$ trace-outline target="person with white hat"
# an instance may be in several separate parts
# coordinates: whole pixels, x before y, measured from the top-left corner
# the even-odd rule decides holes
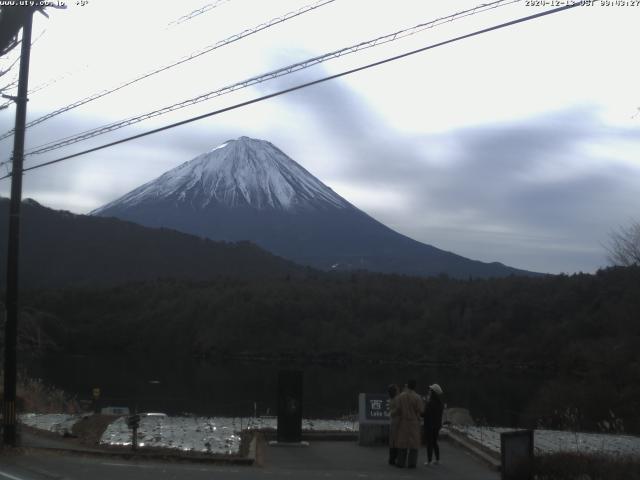
[[[435,458],[434,465],[438,465],[440,460],[440,453],[438,443],[438,438],[439,432],[442,426],[442,421],[444,406],[442,399],[443,391],[441,387],[437,384],[431,384],[428,390],[424,418],[424,429],[427,451],[427,460],[424,464],[428,466],[432,464],[432,459],[435,453]]]

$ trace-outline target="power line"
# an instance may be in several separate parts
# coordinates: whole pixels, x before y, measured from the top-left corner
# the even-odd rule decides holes
[[[68,71],[50,79],[43,82],[37,85],[29,91],[29,94],[33,94],[45,89],[54,84],[62,80],[71,76],[80,71],[87,69],[89,66],[88,64],[84,64],[78,68],[74,70]]]
[[[169,26],[168,27],[181,24],[182,23],[192,19],[209,11],[231,0],[217,0],[216,2],[210,3],[185,15],[184,15],[166,25]]]
[[[296,10],[275,18],[222,40],[202,48],[169,64],[156,68],[134,78],[126,81],[112,88],[100,91],[89,96],[74,102],[27,123],[25,127],[30,127],[36,125],[56,116],[120,90],[133,84],[157,74],[163,72],[222,47],[240,40],[276,25],[314,10],[335,1],[336,0],[320,0],[302,7]],[[13,129],[0,135],[0,140],[7,138],[13,134]]]
[[[493,26],[414,50],[346,71],[282,90],[204,114],[151,130],[69,155],[26,168],[22,171],[28,171],[58,163],[80,156],[160,132],[230,111],[305,88],[378,66],[452,43],[528,21],[570,9],[580,5],[579,2],[520,18]],[[11,174],[0,177],[0,180],[10,178]]]
[[[18,85],[19,79],[17,75],[14,75],[10,81],[6,84],[0,87],[0,93],[11,90]],[[10,101],[9,101],[4,104],[0,104],[0,110],[1,110],[10,104],[14,102]]]
[[[69,71],[43,82],[31,89],[29,89],[29,95],[32,95],[43,90],[60,81],[71,76],[77,71],[87,69],[89,64],[85,64],[74,71]],[[181,17],[177,20],[171,22],[166,26],[170,26],[174,24],[182,23],[196,16],[206,12],[222,4],[231,1],[229,0],[219,0],[214,4],[209,4],[184,16]],[[8,101],[0,105],[0,110],[12,104],[14,101]],[[35,43],[35,40],[32,44],[32,47]],[[17,84],[17,75],[15,84]],[[0,138],[1,141],[4,138]]]
[[[54,150],[128,126],[218,97],[242,89],[293,73],[327,61],[398,40],[445,23],[449,23],[462,18],[521,1],[522,0],[500,0],[442,17],[382,36],[312,58],[254,77],[187,99],[159,109],[102,126],[40,145],[29,150],[26,155],[39,154]]]
[[[69,74],[69,73],[65,74],[49,80],[40,84],[35,87],[28,90],[28,95],[31,95],[46,88],[55,83]],[[4,109],[14,103],[14,100],[8,100],[0,105],[0,110]],[[47,29],[41,31],[37,38],[31,43],[31,47],[33,48],[37,41],[46,33]],[[17,79],[16,82],[17,85]],[[10,132],[13,133],[13,131]]]
[[[32,88],[30,88],[28,94],[30,96],[43,90],[60,81],[73,75],[79,71],[84,70],[88,68],[88,64],[85,64],[80,67],[74,70],[65,72],[60,75],[51,78],[39,84]],[[2,104],[0,104],[0,109],[4,108],[8,106],[13,103],[13,101],[9,101]]]
[[[166,25],[169,27],[180,24],[215,8],[231,0],[218,0],[217,2],[209,4],[180,17]],[[70,71],[48,80],[29,90],[29,95],[32,95],[46,88],[71,75]],[[0,110],[4,109],[14,102],[10,100],[0,105]],[[32,48],[35,43],[42,35],[43,31],[37,39],[32,43]],[[17,84],[17,74],[16,76],[16,80],[9,85]],[[10,136],[13,132],[11,131],[7,132]],[[3,135],[0,140],[7,138]],[[87,67],[86,63],[83,68]],[[0,72],[0,77],[3,72]]]
[[[9,72],[13,66],[21,59],[19,54],[10,65],[4,70],[0,70],[0,77]],[[45,27],[31,43],[31,48],[33,48],[40,39],[44,36],[47,31]],[[13,81],[8,85],[4,87],[0,90],[5,90],[13,86],[17,86],[18,80],[18,76],[16,73],[15,78],[15,82]],[[0,110],[5,108],[13,102],[12,100],[4,103],[0,105]]]
[[[9,72],[19,61],[20,60],[20,56],[18,55],[9,65],[9,66],[2,70],[0,70],[0,76],[2,76]]]

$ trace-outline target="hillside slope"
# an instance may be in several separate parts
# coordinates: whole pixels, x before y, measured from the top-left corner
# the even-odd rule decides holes
[[[116,284],[133,281],[150,280],[163,277],[202,280],[223,276],[282,276],[299,272],[301,268],[288,261],[277,257],[248,242],[232,243],[217,242],[166,229],[153,229],[117,219],[72,214],[65,211],[56,211],[42,206],[31,200],[25,200],[22,207],[20,265],[20,284],[29,287],[51,287]],[[0,270],[6,272],[7,234],[9,200],[0,198]],[[4,285],[6,277],[1,275],[0,285]]]

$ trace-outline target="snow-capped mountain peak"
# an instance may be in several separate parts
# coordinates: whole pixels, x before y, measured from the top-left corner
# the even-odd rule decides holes
[[[241,137],[223,143],[130,192],[119,199],[96,210],[91,214],[107,217],[114,217],[156,228],[168,228],[217,241],[250,241],[281,257],[324,270],[368,270],[416,275],[436,275],[442,273],[462,278],[496,276],[525,273],[500,264],[488,264],[468,259],[413,240],[392,230],[350,204],[268,141]]]
[[[307,209],[344,208],[352,207],[349,203],[269,142],[243,136],[223,143],[130,192],[119,199],[91,213],[98,214],[113,207],[129,207],[159,200],[167,200],[178,203],[189,203],[193,208],[201,209],[211,205],[224,205],[229,207],[246,206],[257,209],[303,210]]]

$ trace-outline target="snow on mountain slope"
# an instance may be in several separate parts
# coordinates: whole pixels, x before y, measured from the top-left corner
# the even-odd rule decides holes
[[[270,208],[290,211],[311,209],[338,208],[353,208],[349,203],[269,142],[244,137],[226,142],[206,153],[200,155],[110,203],[92,212],[99,215],[113,207],[126,208],[160,200],[171,200],[177,203],[187,203],[197,210],[216,203],[230,207],[245,205],[260,210]]]
[[[269,142],[241,137],[229,141],[181,165],[92,213],[99,216],[114,217],[151,227],[172,229],[209,239],[232,242],[246,240],[254,243],[274,254],[301,264],[323,269],[366,269],[374,271],[415,275],[435,275],[443,273],[458,277],[477,277],[502,276],[521,272],[500,264],[474,261],[414,240],[392,230],[349,203]]]

